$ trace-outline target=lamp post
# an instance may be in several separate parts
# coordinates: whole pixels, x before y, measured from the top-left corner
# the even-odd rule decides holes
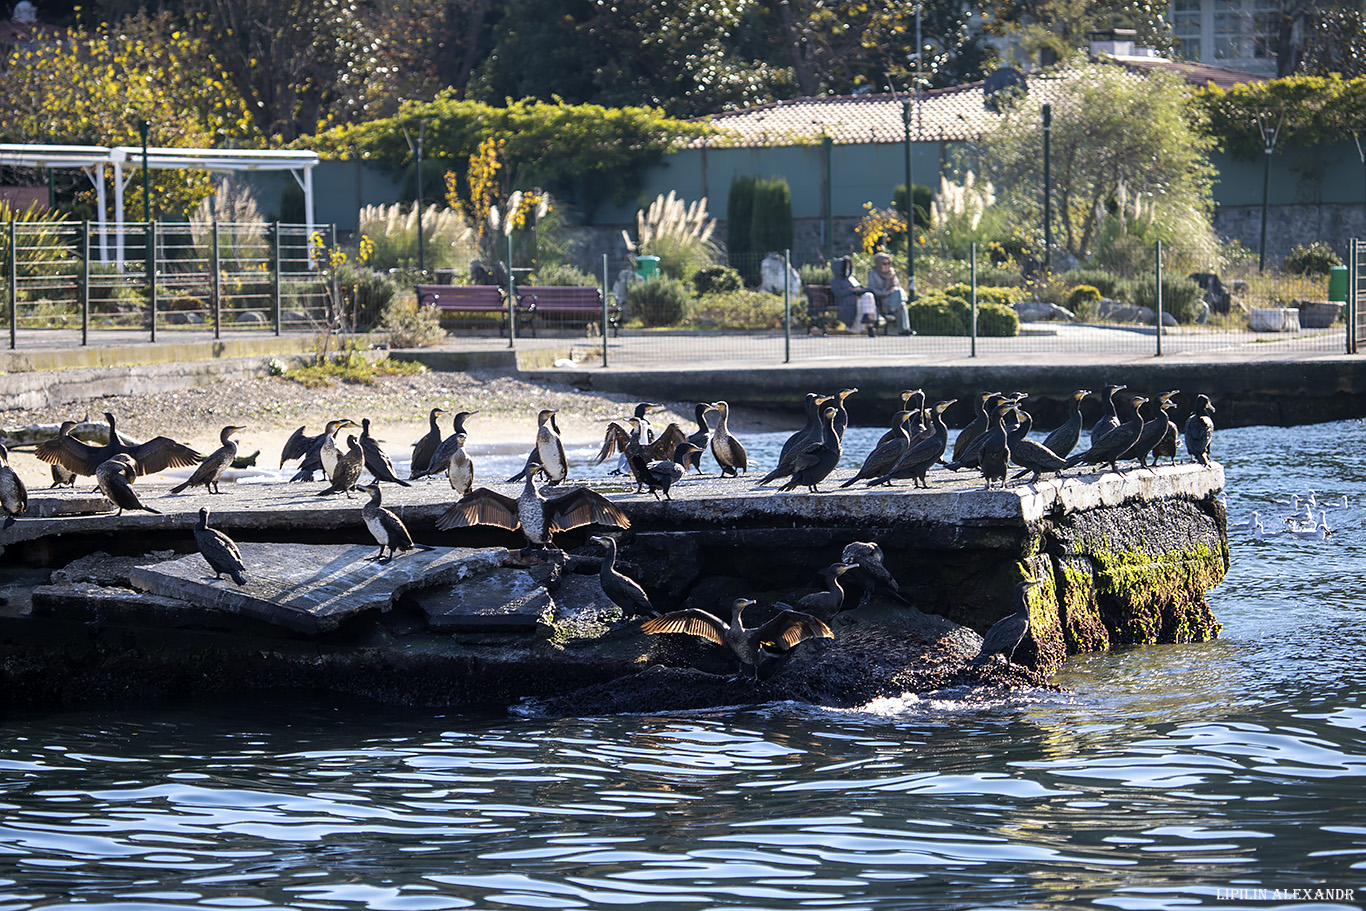
[[[404,128],[404,135],[415,158],[416,166],[416,191],[418,260],[419,274],[425,274],[425,250],[423,220],[423,188],[422,177],[423,141],[425,134],[425,124],[421,124],[419,130],[419,134],[415,143]]]
[[[915,301],[914,241],[915,213],[913,186],[913,174],[911,134],[912,101],[908,98],[903,103],[904,138],[905,152],[905,174],[907,193],[907,291],[908,303]]]
[[[1043,203],[1044,213],[1044,248],[1043,265],[1045,272],[1051,271],[1051,140],[1052,118],[1051,104],[1045,103],[1042,107],[1043,149],[1043,171],[1044,193]]]
[[[1270,128],[1263,114],[1257,114],[1257,123],[1264,142],[1265,155],[1264,162],[1263,201],[1262,199],[1259,253],[1259,272],[1264,271],[1266,248],[1269,194],[1270,164],[1284,119],[1284,112],[1282,112],[1274,128]]]
[[[144,119],[139,122],[139,130],[141,139],[143,182],[144,212],[146,221],[150,222],[152,218],[150,206],[150,188],[148,162],[148,156],[149,122]]]

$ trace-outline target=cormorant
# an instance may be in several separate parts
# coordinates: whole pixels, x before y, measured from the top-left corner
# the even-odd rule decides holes
[[[926,477],[927,472],[943,455],[947,446],[948,429],[942,418],[943,411],[953,404],[957,400],[947,400],[936,403],[931,410],[931,418],[934,429],[934,435],[910,447],[897,463],[885,476],[869,481],[868,486],[889,485],[893,479],[912,479],[915,487],[929,487]]]
[[[833,638],[833,633],[824,621],[794,610],[783,610],[766,623],[754,628],[744,628],[742,617],[744,610],[756,603],[753,599],[737,598],[731,604],[731,619],[728,623],[708,612],[694,608],[671,612],[644,622],[641,628],[646,633],[683,633],[701,637],[729,648],[740,662],[742,674],[747,668],[757,679],[760,664],[766,657],[783,655],[808,638]]]
[[[381,505],[382,496],[380,484],[375,480],[359,489],[370,491],[370,498],[360,511],[366,527],[379,545],[379,550],[374,559],[382,563],[388,563],[401,552],[407,552],[415,547],[426,550],[435,549],[427,545],[415,544],[408,530],[396,514]],[[389,551],[388,558],[384,556],[386,546]]]
[[[908,440],[925,428],[924,419],[924,394],[921,389],[904,390],[900,393],[902,409],[894,414],[891,426],[878,441],[877,446],[892,440],[900,433],[904,433]],[[917,404],[913,407],[909,403],[912,398],[917,398]],[[903,414],[910,417],[902,417]]]
[[[365,467],[377,481],[384,481],[397,484],[405,487],[411,486],[408,482],[400,479],[396,476],[392,462],[388,455],[384,453],[379,444],[370,434],[370,419],[362,418],[362,431],[359,441],[363,454]]]
[[[429,431],[414,444],[411,460],[409,480],[413,480],[425,474],[432,458],[443,441],[443,434],[437,422],[437,416],[448,413],[444,408],[434,407],[429,411]]]
[[[330,480],[335,470],[337,461],[340,456],[334,437],[341,428],[360,426],[349,419],[327,421],[323,433],[312,437],[304,435],[304,427],[298,428],[282,448],[281,468],[285,461],[303,457],[302,463],[290,482],[311,482],[315,473],[320,470],[324,472],[326,478]]]
[[[842,441],[842,437],[848,425],[849,419],[845,404],[845,400],[851,395],[860,391],[855,387],[841,389],[835,396],[836,415],[833,425],[837,437]]]
[[[841,552],[841,561],[852,566],[851,574],[848,578],[859,582],[863,589],[859,602],[860,606],[867,603],[879,585],[885,587],[893,598],[903,603],[910,604],[908,600],[900,594],[899,584],[885,567],[882,550],[876,542],[850,542]]]
[[[1141,432],[1144,421],[1139,411],[1140,406],[1147,400],[1144,396],[1132,395],[1127,398],[1133,413],[1131,418],[1093,441],[1092,445],[1084,452],[1070,456],[1066,461],[1064,467],[1069,468],[1079,464],[1099,465],[1109,463],[1111,471],[1119,472],[1116,462],[1134,443]]]
[[[991,393],[985,403],[985,412],[988,417],[987,426],[983,433],[977,434],[963,449],[961,455],[956,455],[953,461],[945,464],[946,468],[955,471],[961,468],[978,468],[981,450],[990,434],[994,414],[997,407],[1004,403],[1013,402],[1010,396],[999,393]],[[955,453],[957,453],[957,444],[955,444]]]
[[[651,604],[647,595],[639,584],[616,569],[617,547],[615,539],[608,536],[595,536],[588,539],[590,543],[599,545],[606,550],[606,555],[602,560],[599,574],[600,584],[604,592],[612,602],[622,609],[628,619],[635,616],[658,616],[659,612]]]
[[[459,490],[458,477],[464,473],[463,465],[452,474],[452,459],[457,457],[458,451],[463,457],[463,463],[469,463],[468,456],[463,453],[463,447],[468,435],[463,422],[478,411],[462,411],[455,414],[452,424],[453,433],[442,441],[429,460],[426,469],[413,475],[409,480],[434,476],[446,472],[453,488]],[[468,492],[468,484],[461,494]],[[469,471],[472,478],[472,462]]]
[[[118,508],[117,516],[121,516],[123,510],[142,510],[161,515],[160,511],[143,505],[132,488],[131,483],[139,474],[135,458],[127,452],[116,454],[97,466],[94,473],[99,490]]]
[[[682,478],[688,461],[696,451],[696,445],[685,441],[677,445],[672,459],[659,459],[645,463],[643,455],[635,454],[631,455],[633,472],[655,498],[659,498],[658,491],[662,490],[666,499],[671,499],[670,490],[672,485]]]
[[[203,460],[186,481],[171,488],[170,493],[174,494],[179,493],[190,487],[201,485],[214,494],[220,493],[219,482],[222,474],[232,463],[237,454],[238,444],[230,438],[245,426],[227,425],[220,432],[221,447]]]
[[[611,474],[621,474],[628,470],[627,448],[632,440],[632,434],[621,425],[614,421],[608,423],[602,447],[593,464],[599,464],[614,453],[618,454],[618,464]],[[637,439],[641,446],[647,446],[655,440],[653,428],[648,419],[648,414],[651,410],[663,407],[655,403],[643,402],[637,404],[627,422],[636,421]]]
[[[1036,483],[1043,471],[1058,473],[1066,466],[1066,460],[1055,453],[1045,445],[1026,437],[1022,437],[1010,444],[1011,460],[1023,470],[1014,475],[1012,479],[1018,479],[1033,471],[1029,484]]]
[[[839,577],[856,568],[853,564],[833,563],[824,568],[820,574],[826,585],[826,590],[810,593],[797,601],[796,608],[827,623],[838,613],[844,609],[845,593]]]
[[[1214,425],[1211,416],[1216,411],[1209,398],[1200,393],[1193,413],[1187,421],[1185,427],[1185,443],[1187,451],[1193,461],[1199,462],[1203,466],[1209,466],[1212,436]]]
[[[133,457],[138,474],[153,474],[170,467],[192,467],[202,461],[203,456],[191,448],[164,436],[159,436],[138,445],[130,445],[122,440],[116,429],[114,416],[106,411],[105,417],[109,427],[109,442],[102,446],[91,446],[68,434],[59,436],[39,444],[35,449],[35,456],[41,461],[59,464],[78,475],[91,476],[102,463],[121,453],[127,453]]]
[[[222,575],[227,573],[238,586],[246,585],[247,579],[243,558],[236,543],[224,533],[208,526],[209,509],[201,508],[193,532],[197,547],[200,553],[215,573],[215,578],[221,580]]]
[[[1071,414],[1065,422],[1047,435],[1042,445],[1058,457],[1065,458],[1071,453],[1079,441],[1083,423],[1080,405],[1083,399],[1091,394],[1089,390],[1079,388],[1071,396]]]
[[[758,481],[756,485],[762,485],[779,478],[790,476],[792,468],[791,461],[794,453],[813,441],[818,441],[821,436],[821,406],[832,398],[812,391],[805,394],[804,405],[806,423],[789,437],[781,447],[776,467]]]
[[[907,411],[897,412],[893,427],[883,439],[866,457],[861,467],[855,475],[839,485],[845,489],[860,480],[880,477],[886,474],[897,462],[910,446],[907,427],[913,412]]]
[[[700,473],[700,464],[702,455],[708,448],[712,431],[706,420],[706,414],[715,409],[710,403],[695,403],[695,420],[698,426],[696,430],[688,436],[688,441],[697,447],[697,452],[691,456],[688,467],[692,468]]]
[[[1031,580],[1019,583],[1014,588],[1013,597],[1016,608],[1014,613],[998,621],[990,628],[985,636],[979,654],[969,663],[972,667],[983,664],[996,654],[1003,655],[1009,664],[1029,628],[1029,608],[1027,596],[1029,590],[1036,582]]]
[[[712,453],[721,469],[721,477],[736,476],[741,472],[747,472],[747,453],[741,442],[730,433],[728,426],[728,403],[719,400],[711,405],[719,414],[718,422],[712,433],[711,442]]]
[[[1180,436],[1177,426],[1171,419],[1169,412],[1176,408],[1175,402],[1167,401],[1162,407],[1159,418],[1165,422],[1164,432],[1151,451],[1153,459],[1153,465],[1155,468],[1161,458],[1166,457],[1174,464]]]
[[[25,513],[28,507],[28,495],[23,481],[8,463],[8,449],[0,443],[0,509],[5,517],[3,528],[8,528],[14,524],[16,517]]]
[[[543,466],[535,465],[527,473],[522,494],[515,499],[487,488],[476,488],[451,506],[437,519],[436,526],[442,530],[479,525],[489,525],[515,531],[520,528],[530,545],[553,548],[552,534],[592,524],[629,528],[631,522],[621,509],[601,495],[585,487],[576,487],[547,498],[534,485],[536,475],[545,471]]]
[[[1106,386],[1104,393],[1102,394],[1103,410],[1102,414],[1090,431],[1090,441],[1093,445],[1107,432],[1119,426],[1121,422],[1118,413],[1118,408],[1114,396],[1128,387],[1121,384],[1111,384]]]
[[[365,464],[364,453],[355,435],[347,435],[348,450],[338,460],[331,475],[329,486],[316,495],[324,495],[345,492],[348,498],[352,497],[351,491],[355,488]]]
[[[1135,460],[1144,468],[1148,467],[1147,458],[1166,433],[1169,422],[1166,415],[1166,410],[1171,407],[1171,398],[1179,393],[1179,389],[1160,394],[1154,404],[1152,419],[1144,423],[1137,439],[1133,445],[1120,456],[1120,460]]]
[[[48,489],[63,487],[74,487],[76,475],[58,463],[53,462],[50,466],[52,481]],[[68,436],[79,423],[75,421],[67,420],[62,422],[59,428],[58,436]]]
[[[1007,477],[1010,454],[1008,433],[1005,427],[1005,416],[1018,408],[1012,401],[1006,401],[996,406],[992,413],[992,427],[980,437],[983,442],[979,450],[978,462],[988,490],[998,480],[1004,488]]]
[[[534,447],[537,461],[543,468],[548,483],[553,486],[563,481],[567,475],[567,461],[563,444],[559,434],[557,425],[554,420],[557,410],[544,409],[538,413],[538,425]]]
[[[822,415],[822,435],[820,440],[807,445],[793,455],[791,478],[779,488],[780,492],[794,489],[799,486],[806,486],[811,493],[818,493],[818,484],[827,478],[837,466],[842,455],[842,444],[834,425],[838,415],[838,408],[826,405]]]
[[[526,473],[535,465],[540,464],[540,453],[534,440],[532,445],[523,467],[518,473],[506,480],[510,483],[525,480]],[[558,425],[553,413],[548,420],[551,427],[557,435],[559,432]]]
[[[973,419],[956,437],[953,449],[953,462],[959,461],[969,444],[987,430],[989,422],[989,412],[987,402],[993,396],[1001,393],[981,392],[976,397],[973,404]]]

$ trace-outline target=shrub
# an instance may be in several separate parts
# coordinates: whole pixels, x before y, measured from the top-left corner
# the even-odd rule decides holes
[[[787,250],[792,247],[794,234],[790,187],[784,177],[755,180],[749,237],[750,248],[753,253],[762,254]]]
[[[723,265],[712,265],[699,270],[692,276],[693,289],[700,295],[743,290],[744,282],[740,273],[733,268]]]
[[[596,287],[600,284],[600,280],[592,275],[568,264],[553,264],[540,267],[536,270],[534,284],[544,286],[565,286]]]
[[[1203,291],[1198,284],[1185,277],[1164,277],[1162,284],[1162,302],[1164,312],[1170,313],[1180,324],[1194,323],[1203,311]],[[1130,303],[1156,309],[1156,281],[1154,277],[1136,280],[1132,298],[1127,299]]]
[[[958,299],[945,296],[941,293],[929,293],[907,307],[910,328],[919,335],[952,336],[966,336],[969,331],[968,320],[970,316],[970,309]]]
[[[338,269],[338,285],[343,302],[343,309],[350,314],[355,327],[362,330],[371,328],[378,324],[390,303],[402,290],[396,281],[386,273],[380,273],[368,268],[344,264]]]
[[[738,289],[706,294],[693,303],[686,321],[687,325],[712,329],[782,329],[784,314],[782,296],[771,293]]]
[[[1284,270],[1295,275],[1326,276],[1334,266],[1342,266],[1342,261],[1331,247],[1326,242],[1318,241],[1305,246],[1297,246],[1286,256],[1283,264]]]
[[[646,280],[632,283],[627,286],[626,300],[627,312],[632,319],[638,318],[646,327],[672,326],[681,322],[691,300],[687,287],[684,283],[667,275],[660,274]]]
[[[1010,287],[1003,287],[983,286],[979,284],[977,291],[977,298],[979,307],[985,303],[989,303],[1010,306],[1023,299],[1025,295],[1021,289]],[[946,296],[956,298],[969,305],[971,301],[971,286],[964,283],[957,283],[946,288],[943,292]]]
[[[1074,286],[1067,294],[1064,305],[1069,309],[1075,310],[1082,305],[1098,301],[1102,296],[1101,292],[1095,286],[1083,284]]]
[[[359,212],[359,231],[370,243],[365,263],[375,269],[415,268],[417,263],[417,206],[410,204],[395,204],[391,206],[366,206]],[[422,210],[424,265],[426,269],[449,268],[466,269],[474,250],[475,233],[457,212],[431,204]]]
[[[637,212],[637,237],[635,242],[623,231],[628,251],[635,255],[651,254],[660,257],[659,269],[666,275],[681,282],[701,268],[716,261],[720,251],[714,238],[715,220],[708,215],[705,198],[686,205],[671,191],[667,196],[661,195],[646,209]]]
[[[798,271],[803,285],[830,285],[832,276],[832,269],[829,263],[809,263],[801,266]]]
[[[976,277],[979,289],[984,286],[1015,287],[1021,282],[1021,275],[1018,266],[992,264],[979,266]]]
[[[1001,303],[983,302],[979,299],[977,311],[977,333],[979,337],[1012,337],[1018,335],[1019,323],[1018,315],[1012,307]]]
[[[390,346],[396,348],[429,347],[440,343],[446,336],[440,324],[440,310],[431,306],[417,306],[413,300],[403,296],[392,299],[384,310],[380,327],[390,333]]]

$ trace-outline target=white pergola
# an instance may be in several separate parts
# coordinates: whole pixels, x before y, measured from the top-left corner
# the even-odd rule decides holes
[[[112,166],[115,199],[114,220],[117,226],[115,261],[122,263],[124,254],[124,191],[133,171],[143,168],[144,150],[139,146],[112,147],[0,143],[0,166],[80,169],[88,176],[97,191],[100,231],[100,261],[108,262],[104,165]],[[278,151],[154,148],[146,148],[146,168],[204,170],[221,172],[244,171],[289,171],[304,192],[306,225],[310,234],[315,221],[312,170],[320,161],[316,153],[309,151]]]

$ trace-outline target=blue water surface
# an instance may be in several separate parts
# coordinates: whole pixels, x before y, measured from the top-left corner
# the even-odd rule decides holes
[[[0,721],[0,911],[63,906],[160,909],[291,908],[414,911],[467,908],[818,908],[863,909],[1035,908],[1360,908],[1366,898],[1366,609],[1359,594],[1366,515],[1365,424],[1352,422],[1297,428],[1248,428],[1217,432],[1214,454],[1227,468],[1229,516],[1236,522],[1258,511],[1268,532],[1281,530],[1292,492],[1349,501],[1324,513],[1334,532],[1324,540],[1232,530],[1233,569],[1209,599],[1224,633],[1211,643],[1150,647],[1071,659],[1055,680],[1066,692],[1025,692],[1005,701],[952,692],[884,700],[855,712],[792,704],[680,716],[559,719],[404,710],[283,692],[226,702],[66,713]],[[850,448],[857,451],[881,430],[854,428]]]

